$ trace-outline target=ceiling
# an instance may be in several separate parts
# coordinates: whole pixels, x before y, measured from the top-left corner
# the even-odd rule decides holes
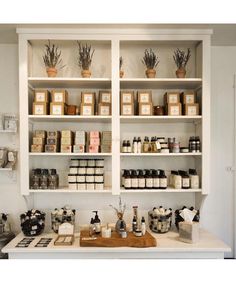
[[[236,46],[236,24],[95,24],[90,24],[92,25],[86,24],[0,24],[0,43],[17,43],[18,39],[17,40],[16,28],[61,28],[94,28],[92,27],[101,28],[109,27],[124,28],[145,28],[154,29],[159,28],[166,29],[164,28],[175,29],[181,28],[188,29],[213,29],[212,41],[212,45],[217,46]]]

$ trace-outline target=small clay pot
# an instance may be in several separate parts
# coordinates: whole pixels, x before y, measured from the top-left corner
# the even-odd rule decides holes
[[[186,74],[186,72],[185,68],[182,67],[176,70],[176,77],[179,78],[185,78]]]
[[[56,77],[57,75],[57,69],[55,68],[48,68],[46,69],[48,77]]]
[[[123,78],[124,74],[124,71],[120,70],[120,78]]]
[[[90,70],[82,70],[81,73],[82,77],[85,78],[90,78],[91,77],[91,73]]]
[[[146,73],[147,78],[155,78],[156,74],[156,70],[154,69],[148,69],[147,68]]]

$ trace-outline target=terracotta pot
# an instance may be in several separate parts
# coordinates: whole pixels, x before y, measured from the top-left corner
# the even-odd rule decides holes
[[[124,71],[120,70],[120,78],[123,78],[124,74]]]
[[[186,72],[185,68],[182,67],[176,70],[176,74],[177,78],[185,78],[186,74]]]
[[[82,77],[85,78],[90,78],[91,77],[91,73],[90,70],[82,70],[81,73]]]
[[[154,69],[148,69],[147,68],[146,73],[147,78],[155,78],[156,74],[156,70]]]
[[[55,68],[48,68],[46,69],[48,77],[56,77],[57,75],[57,69]]]

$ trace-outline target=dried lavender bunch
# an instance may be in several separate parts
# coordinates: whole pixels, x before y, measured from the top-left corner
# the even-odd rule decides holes
[[[154,53],[152,49],[150,47],[149,51],[148,49],[145,49],[144,56],[142,61],[145,66],[146,64],[147,69],[153,69],[157,66],[160,61],[158,61],[158,56]]]
[[[56,68],[56,66],[59,66],[62,62],[61,55],[61,51],[59,51],[58,46],[57,46],[54,44],[51,45],[50,39],[49,41],[48,39],[48,44],[45,44],[45,48],[46,48],[45,52],[43,56],[43,60],[46,68]],[[66,65],[62,66],[61,65],[60,69],[64,67]]]
[[[84,45],[77,41],[79,50],[79,54],[78,61],[79,67],[83,69],[84,70],[89,70],[90,65],[91,67],[92,59],[93,55],[95,50],[91,50],[91,45],[88,45],[87,43]]]
[[[185,68],[191,56],[191,52],[189,47],[186,54],[185,50],[184,52],[182,49],[181,51],[178,47],[174,52],[173,58],[177,67],[180,68]]]
[[[120,56],[119,61],[119,69],[120,71],[123,65],[123,58],[124,57]]]
[[[123,216],[126,208],[126,204],[124,204],[122,205],[121,197],[119,197],[119,209],[118,209],[115,207],[111,205],[109,206],[111,207],[115,210],[117,215],[118,219],[123,219]]]

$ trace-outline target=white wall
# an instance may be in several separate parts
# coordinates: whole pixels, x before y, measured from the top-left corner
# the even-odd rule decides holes
[[[233,247],[233,174],[226,171],[226,167],[233,165],[233,129],[234,125],[233,90],[233,74],[236,73],[236,47],[212,47],[212,89],[211,112],[211,129],[212,149],[211,153],[212,167],[212,184],[211,193],[204,202],[202,210],[201,221],[203,226]],[[78,219],[79,223],[86,223],[90,220],[92,210],[98,209],[103,222],[111,221],[114,222],[115,218],[113,211],[109,208],[109,204],[117,205],[118,198],[108,195],[78,195],[74,194],[58,195],[42,195],[38,194],[33,199],[33,205],[38,208],[44,210],[47,214],[47,224],[50,224],[49,212],[54,208],[69,204],[74,208],[78,209]],[[18,68],[17,45],[6,45],[0,44],[0,112],[18,112]],[[132,194],[122,197],[127,204],[129,210],[126,217],[128,222],[131,218],[131,207],[136,204],[139,205],[141,215],[145,213],[155,205],[165,205],[175,209],[179,205],[185,204],[190,205],[194,203],[194,197],[189,193],[182,194],[166,195],[165,193],[159,194]],[[2,172],[0,172],[0,212],[6,212],[11,214],[11,218],[15,231],[19,231],[19,214],[27,209],[25,199],[20,195],[18,181],[15,182]],[[18,147],[18,141],[16,141],[16,146],[13,137],[0,135],[0,146],[11,143],[12,145]]]

